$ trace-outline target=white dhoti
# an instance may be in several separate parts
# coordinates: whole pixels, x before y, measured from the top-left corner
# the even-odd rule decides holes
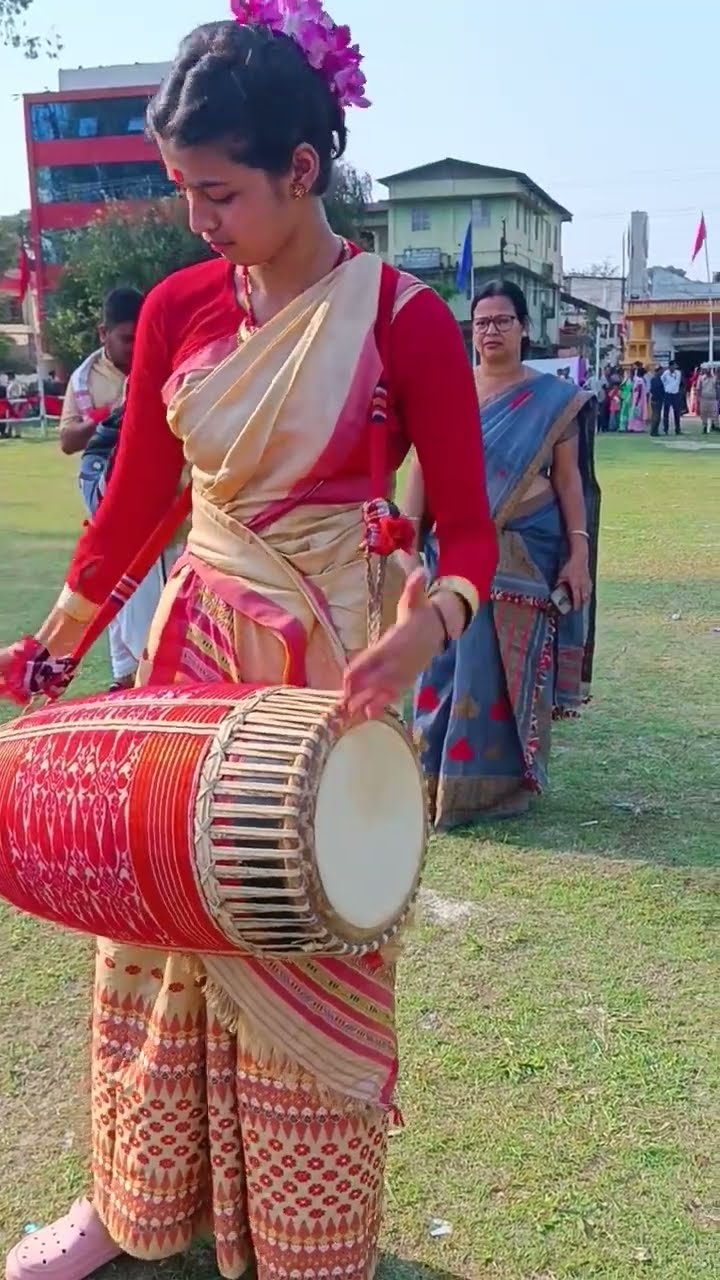
[[[134,676],[145,649],[150,628],[163,590],[182,548],[175,547],[167,550],[158,560],[128,602],[110,625],[108,629],[112,675],[115,681],[124,681]]]

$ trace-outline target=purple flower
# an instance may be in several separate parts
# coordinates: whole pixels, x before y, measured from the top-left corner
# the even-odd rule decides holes
[[[350,30],[346,25],[336,25],[324,9],[320,0],[231,0],[231,10],[239,23],[265,26],[276,33],[281,33],[292,39],[303,52],[310,66],[322,74],[342,106],[366,107],[370,105],[365,95],[366,79],[360,68],[362,57],[358,46],[351,43],[352,38]]]
[[[284,19],[284,8],[282,0],[231,0],[231,9],[238,22],[244,25],[252,24],[265,26],[273,30],[281,30]]]

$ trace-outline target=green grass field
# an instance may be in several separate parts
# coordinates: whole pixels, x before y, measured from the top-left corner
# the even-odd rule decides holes
[[[720,669],[719,521],[720,450],[681,451],[641,438],[610,437],[599,441],[599,473],[604,492],[598,664],[594,703],[580,725],[564,724],[556,734],[551,791],[528,818],[433,842],[426,884],[430,894],[402,966],[399,1009],[403,1048],[402,1103],[408,1128],[392,1140],[382,1280],[636,1280],[698,1280],[720,1276],[720,1018],[718,868]],[[0,1248],[31,1222],[47,1222],[86,1186],[87,1031],[91,966],[90,945],[0,908]],[[51,444],[0,442],[0,644],[35,626],[58,591],[80,513],[72,464]],[[112,1278],[215,1276],[211,1253],[156,1268],[111,1267]],[[107,677],[103,643],[82,675],[85,690]],[[447,1220],[453,1232],[440,1240],[430,1237],[431,1218]]]

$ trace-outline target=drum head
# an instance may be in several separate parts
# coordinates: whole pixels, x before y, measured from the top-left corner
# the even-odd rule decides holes
[[[426,797],[417,759],[402,730],[390,721],[367,721],[350,729],[333,745],[323,769],[316,798],[315,819],[315,848],[317,873],[329,905],[338,918],[359,933],[378,931],[395,923],[407,906],[416,888],[426,845]]]

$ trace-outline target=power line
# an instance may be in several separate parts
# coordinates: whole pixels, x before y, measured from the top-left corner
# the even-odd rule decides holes
[[[624,210],[597,210],[593,211],[573,210],[573,221],[582,219],[586,221],[602,219],[620,218],[629,219],[630,210],[627,206]],[[651,220],[658,218],[671,218],[691,214],[699,217],[701,210],[699,204],[686,207],[660,210],[654,209],[650,206],[646,211]],[[703,208],[706,214],[715,212],[720,213],[720,206],[715,206],[704,204]]]
[[[716,167],[712,168],[684,169],[680,171],[675,169],[639,171],[635,170],[630,174],[591,182],[583,181],[576,182],[569,180],[567,176],[546,178],[546,184],[574,189],[597,189],[609,186],[625,186],[645,180],[656,178],[664,183],[687,183],[689,179],[711,175],[717,181],[718,171]]]

